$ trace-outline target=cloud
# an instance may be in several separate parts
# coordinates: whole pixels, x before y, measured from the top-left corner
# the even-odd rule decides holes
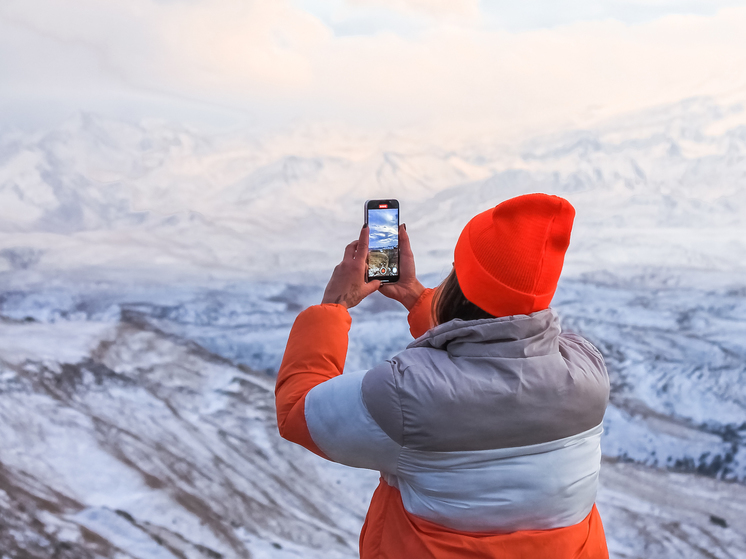
[[[370,248],[380,248],[394,245],[398,236],[398,210],[393,209],[381,210],[370,211],[368,216],[369,220],[370,234]]]
[[[0,6],[0,97],[68,98],[82,108],[110,90],[148,93],[252,111],[281,120],[299,117],[355,120],[389,126],[443,123],[443,129],[453,131],[457,122],[499,136],[581,124],[588,120],[694,96],[738,90],[745,86],[742,69],[746,63],[746,8],[727,8],[710,15],[670,15],[636,25],[608,19],[514,32],[488,26],[487,16],[475,15],[476,21],[440,16],[405,34],[382,30],[373,34],[338,36],[324,20],[290,0],[171,0],[5,0]],[[428,9],[441,14],[463,14],[474,10],[474,2],[379,0],[373,4],[404,12]]]
[[[212,0],[188,2],[155,2],[151,0],[41,0],[21,1],[9,0],[0,7],[0,24],[5,32],[2,43],[5,65],[12,73],[5,80],[41,82],[50,77],[48,85],[69,85],[76,82],[82,74],[96,74],[101,80],[144,88],[191,92],[197,95],[225,92],[270,94],[301,89],[311,81],[313,69],[306,54],[308,49],[330,37],[330,31],[314,17],[293,8],[286,1],[245,2],[241,0]],[[45,63],[46,56],[51,56],[53,63]],[[29,48],[17,49],[19,42]]]
[[[369,247],[373,249],[393,246],[397,244],[398,234],[396,228],[388,227],[380,227],[375,230],[371,229]]]
[[[467,16],[477,16],[479,13],[479,0],[347,0],[347,3],[353,6],[364,6],[381,7],[386,8],[406,14],[425,14],[433,16],[450,16],[454,15]]]
[[[608,0],[601,2],[590,2],[586,0],[534,0],[529,3],[514,2],[509,0],[493,0],[481,3],[484,19],[489,26],[517,31],[541,28],[548,28],[585,21],[593,21],[614,20],[629,24],[638,24],[671,15],[713,15],[723,8],[744,5],[743,0]]]

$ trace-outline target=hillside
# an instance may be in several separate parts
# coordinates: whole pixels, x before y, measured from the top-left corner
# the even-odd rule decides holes
[[[355,557],[358,533],[370,496],[377,482],[377,473],[335,466],[278,437],[274,415],[271,378],[213,354],[190,341],[154,328],[142,315],[130,310],[118,322],[70,322],[42,323],[4,319],[0,325],[0,435],[4,441],[0,471],[0,547],[12,557],[109,558],[271,558]],[[604,461],[599,503],[614,557],[734,557],[746,550],[746,487],[692,474],[677,474],[608,459]]]
[[[744,108],[722,106],[705,97],[620,118],[590,130],[569,132],[513,145],[494,145],[482,137],[441,146],[411,136],[365,134],[343,129],[303,125],[269,134],[249,131],[211,135],[166,122],[127,123],[89,114],[81,114],[55,129],[37,133],[0,133],[0,270],[41,274],[86,270],[87,277],[109,278],[118,271],[145,280],[154,276],[203,282],[213,279],[287,279],[299,274],[323,276],[362,224],[362,201],[387,194],[401,199],[401,219],[408,224],[422,272],[441,272],[449,263],[457,235],[470,216],[506,198],[526,192],[543,191],[566,196],[579,210],[566,273],[660,267],[740,273],[746,260],[743,217],[746,213],[746,126],[729,124]]]
[[[298,311],[320,300],[326,278],[361,225],[365,198],[399,197],[421,277],[433,286],[451,269],[453,244],[465,222],[477,212],[518,193],[544,191],[568,197],[578,212],[564,274],[554,301],[565,329],[582,333],[603,351],[613,387],[602,442],[604,457],[599,502],[614,558],[731,558],[746,552],[746,282],[746,127],[739,124],[744,108],[693,99],[606,122],[592,130],[573,131],[511,145],[496,145],[483,137],[435,144],[401,134],[368,134],[337,127],[302,125],[265,135],[253,130],[212,135],[164,121],[122,122],[91,114],[77,115],[59,127],[35,133],[0,130],[0,450],[0,549],[11,557],[112,558],[355,557],[359,530],[378,475],[332,465],[278,438],[271,391],[289,329]],[[404,310],[378,294],[354,309],[346,370],[365,369],[398,353],[410,342]]]

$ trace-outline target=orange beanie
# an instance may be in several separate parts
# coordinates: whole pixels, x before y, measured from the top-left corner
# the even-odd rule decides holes
[[[561,197],[543,194],[528,194],[510,199],[474,217],[463,230],[455,248],[454,266],[459,285],[468,300],[490,314],[498,317],[532,313],[548,307],[556,290],[569,242],[575,211],[572,205]]]

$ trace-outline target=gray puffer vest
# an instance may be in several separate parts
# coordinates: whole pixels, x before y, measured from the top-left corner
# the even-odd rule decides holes
[[[552,308],[531,314],[468,322],[457,320],[434,327],[393,358],[366,372],[347,373],[317,386],[307,395],[305,412],[311,438],[331,459],[354,466],[378,469],[389,484],[399,489],[405,509],[413,514],[454,529],[472,531],[543,530],[579,523],[590,511],[595,501],[600,466],[602,421],[609,394],[609,381],[601,353],[579,335],[561,333],[558,317]]]

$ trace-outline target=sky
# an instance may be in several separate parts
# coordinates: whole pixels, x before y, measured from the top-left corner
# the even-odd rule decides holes
[[[2,0],[0,10],[0,123],[12,126],[44,126],[79,110],[135,118],[153,117],[226,126],[276,126],[298,121],[338,121],[361,127],[433,129],[445,134],[461,130],[488,133],[506,138],[580,126],[625,113],[704,95],[746,99],[746,1],[704,0],[622,0],[610,1],[544,0],[523,2],[460,0],[98,0]]]
[[[369,249],[383,248],[398,245],[398,209],[388,209],[386,210],[370,210],[368,214],[368,220],[370,229],[369,242]]]

